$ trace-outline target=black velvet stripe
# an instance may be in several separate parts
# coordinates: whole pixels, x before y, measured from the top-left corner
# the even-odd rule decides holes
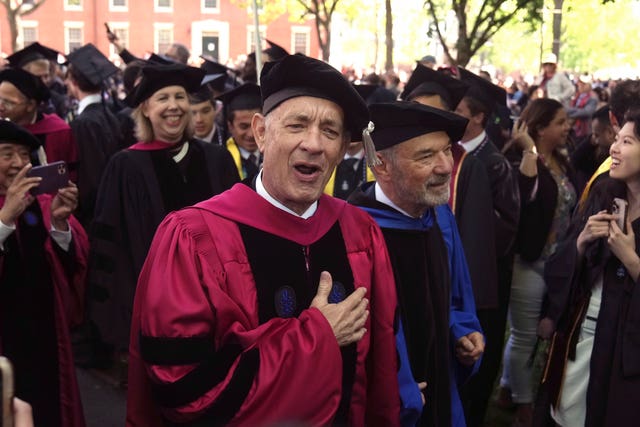
[[[167,408],[173,408],[185,405],[199,398],[223,380],[231,369],[234,362],[242,351],[241,347],[237,345],[230,345],[224,347],[211,355],[209,358],[205,359],[192,371],[176,382],[164,384],[153,384],[152,388],[155,400],[159,404]]]
[[[256,284],[258,304],[259,322],[263,323],[275,317],[298,317],[303,310],[307,309],[316,293],[321,272],[326,271],[331,273],[333,284],[330,302],[338,302],[354,292],[354,281],[339,223],[335,223],[329,231],[316,242],[306,248],[294,242],[242,224],[238,225],[246,250]],[[332,425],[347,425],[357,356],[356,343],[345,347],[341,348],[343,369],[341,402]]]
[[[213,340],[210,336],[190,337],[157,337],[140,335],[139,339],[141,355],[144,361],[149,364],[158,365],[185,365],[198,363],[213,356],[214,350]]]
[[[114,241],[114,238],[117,234],[115,229],[113,226],[106,224],[100,222],[94,221],[91,227],[92,227],[91,231],[92,237],[107,241]]]
[[[258,371],[260,360],[259,350],[254,348],[242,354],[239,362],[229,382],[224,390],[210,407],[206,410],[202,416],[195,420],[185,423],[176,423],[165,421],[165,425],[169,427],[215,427],[227,425],[239,411],[247,396],[251,388]]]

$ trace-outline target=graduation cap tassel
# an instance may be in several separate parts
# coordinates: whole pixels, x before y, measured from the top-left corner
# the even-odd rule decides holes
[[[377,166],[381,164],[380,160],[376,156],[376,152],[374,144],[370,134],[374,131],[375,127],[373,122],[369,121],[367,126],[362,132],[362,138],[365,151],[366,158],[367,164],[370,167]]]

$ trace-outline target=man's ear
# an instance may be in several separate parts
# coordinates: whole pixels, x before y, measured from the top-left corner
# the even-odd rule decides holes
[[[258,146],[260,152],[264,153],[265,140],[266,130],[266,117],[259,113],[255,113],[252,119],[251,125],[255,141]]]
[[[611,110],[610,112],[609,110],[609,117],[611,125],[612,126],[615,133],[617,134],[619,131],[621,127],[616,117]]]
[[[380,153],[376,152],[376,157],[379,162],[379,164],[371,167],[373,171],[377,181],[381,181],[386,182],[391,180],[391,165],[389,161],[383,156]]]

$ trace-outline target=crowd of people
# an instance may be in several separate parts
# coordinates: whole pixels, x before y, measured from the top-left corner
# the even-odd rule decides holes
[[[9,56],[0,75],[0,352],[15,364],[17,409],[29,405],[35,426],[85,426],[74,366],[102,369],[117,366],[121,386],[127,390],[127,426],[229,425],[482,426],[497,382],[497,405],[514,409],[514,427],[631,425],[640,413],[640,259],[636,237],[640,231],[640,81],[626,80],[596,87],[586,74],[570,80],[550,54],[534,87],[496,85],[486,72],[474,73],[462,67],[437,67],[431,55],[418,62],[405,83],[393,75],[355,76],[269,42],[259,74],[253,52],[238,71],[204,57],[199,67],[188,65],[189,49],[176,42],[166,53],[137,58],[110,32],[108,36],[126,65],[121,71],[90,43],[70,53],[61,67],[54,49],[35,43]],[[70,181],[50,195],[36,191],[44,178],[31,175],[34,166],[65,162]],[[533,368],[536,354],[546,360],[542,373]]]

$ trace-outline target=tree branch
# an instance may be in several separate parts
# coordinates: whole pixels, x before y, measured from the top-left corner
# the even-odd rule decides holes
[[[439,22],[435,12],[435,6],[432,0],[426,0],[429,6],[429,12],[434,22],[439,41],[443,47],[445,54],[450,61],[455,62],[446,43],[446,41],[443,36],[439,26]]]
[[[24,2],[19,6],[19,10],[18,14],[21,16],[25,16],[30,14],[36,11],[46,0],[40,0],[40,1],[32,3],[32,7],[30,9],[26,10],[23,13],[21,10],[25,3]]]

